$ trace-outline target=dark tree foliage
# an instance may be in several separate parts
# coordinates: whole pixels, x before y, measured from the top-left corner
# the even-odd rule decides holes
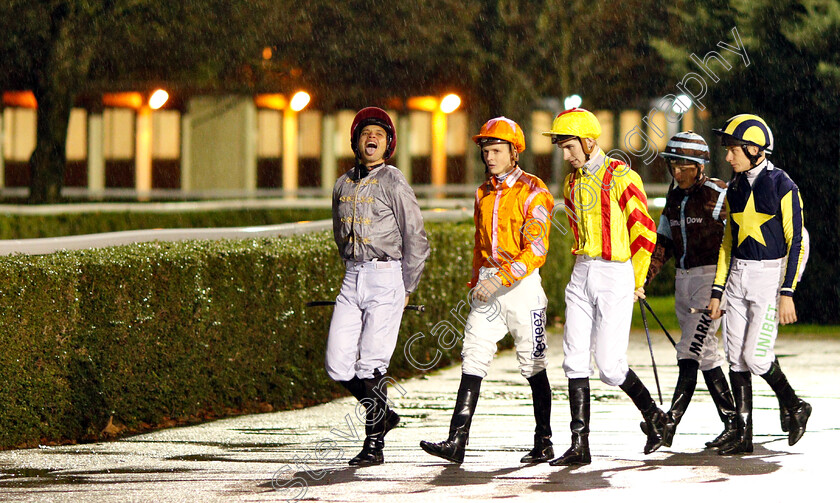
[[[765,119],[773,130],[776,144],[771,161],[786,171],[799,186],[804,203],[805,223],[811,235],[811,257],[795,298],[799,319],[812,322],[840,322],[840,266],[836,259],[836,251],[840,245],[840,175],[838,171],[838,152],[840,148],[840,117],[836,114],[840,101],[840,60],[835,49],[840,41],[840,3],[833,0],[763,0],[758,1],[718,0],[712,1],[684,1],[675,6],[672,16],[682,20],[682,24],[660,48],[674,64],[674,74],[678,75],[691,67],[687,56],[693,51],[710,51],[719,39],[731,43],[730,29],[737,27],[752,62],[749,67],[721,73],[721,81],[710,86],[707,101],[711,114],[710,122],[717,128],[730,116],[741,113],[754,113]]]
[[[272,11],[268,1],[240,0],[195,0],[188,2],[160,2],[153,0],[8,0],[0,5],[0,20],[5,32],[0,39],[0,89],[31,89],[38,101],[37,144],[30,160],[31,181],[30,200],[36,203],[51,202],[59,200],[64,175],[66,135],[70,112],[77,96],[84,91],[120,88],[120,82],[154,81],[207,86],[214,82],[249,83],[248,61],[259,59],[264,22]]]
[[[602,3],[553,0],[430,0],[403,2],[315,0],[287,7],[281,15],[285,19],[270,31],[278,56],[272,63],[279,71],[299,72],[307,87],[314,91],[319,109],[356,108],[371,104],[398,106],[407,96],[455,91],[462,95],[473,122],[469,128],[477,130],[482,121],[504,114],[530,130],[530,111],[537,107],[542,96],[562,97],[576,92],[584,96],[584,105],[615,108],[647,106],[651,89],[662,87],[667,71],[664,61],[648,42],[649,34],[663,35],[664,9],[652,0]]]
[[[471,2],[448,0],[430,0],[414,2],[390,2],[351,0],[341,2],[314,0],[286,6],[281,14],[282,21],[270,28],[270,39],[277,55],[273,63],[278,70],[299,73],[303,84],[313,91],[319,109],[358,108],[371,104],[385,105],[388,99],[404,99],[412,95],[438,93],[465,86],[463,62],[471,58],[474,52],[466,27],[470,14]]]
[[[649,106],[650,96],[664,85],[668,71],[665,60],[651,45],[650,40],[667,34],[667,15],[662,3],[649,0],[630,0],[622,2],[586,2],[579,0],[559,1],[545,12],[545,27],[540,46],[547,71],[539,90],[543,95],[563,97],[574,93],[583,96],[584,106],[617,109]]]

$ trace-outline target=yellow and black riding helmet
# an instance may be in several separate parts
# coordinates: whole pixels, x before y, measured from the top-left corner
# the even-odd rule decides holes
[[[744,153],[750,161],[752,168],[756,166],[757,161],[760,157],[762,152],[766,154],[771,154],[774,147],[774,141],[772,132],[768,125],[761,117],[751,114],[741,114],[729,118],[721,129],[713,129],[714,133],[721,137],[722,146],[741,146]],[[747,148],[750,144],[759,148],[758,154],[752,156]]]

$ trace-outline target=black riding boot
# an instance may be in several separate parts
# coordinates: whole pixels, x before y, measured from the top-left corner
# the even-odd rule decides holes
[[[650,394],[644,385],[632,369],[627,372],[625,380],[620,387],[632,400],[642,414],[646,424],[644,429],[647,435],[647,441],[644,448],[644,453],[647,454],[654,452],[661,446],[663,441],[662,436],[665,419],[665,413],[657,407]]]
[[[709,392],[718,411],[719,416],[724,425],[724,429],[722,433],[712,441],[706,442],[706,446],[712,448],[719,447],[733,440],[737,435],[737,426],[735,406],[733,396],[724,374],[720,366],[703,373]]]
[[[697,377],[697,372],[699,368],[699,362],[692,359],[678,359],[679,374],[670,408],[666,415],[665,421],[663,425],[662,440],[662,445],[669,447],[671,446],[676,429],[690,402],[696,387]],[[646,423],[642,422],[640,426],[644,434],[648,433]]]
[[[387,415],[387,387],[382,375],[376,370],[372,379],[360,379],[364,386],[365,396],[362,402],[366,407],[366,437],[361,452],[349,461],[350,466],[365,466],[378,465],[384,463],[384,453],[385,419]]]
[[[667,447],[671,446],[676,429],[690,402],[696,387],[697,377],[697,372],[699,368],[699,362],[692,359],[678,359],[679,374],[670,409],[666,414],[666,419],[663,427],[662,438],[663,445]]]
[[[781,428],[783,432],[789,432],[790,417],[790,413],[784,405],[781,400],[777,397],[779,405],[780,418],[780,422]]]
[[[477,376],[462,374],[461,381],[451,422],[448,440],[436,443],[421,441],[420,446],[425,452],[459,464],[463,462],[472,418],[474,414],[479,394],[482,378]]]
[[[780,419],[780,423],[782,431],[786,433],[789,432],[790,416],[791,418],[790,412],[783,402],[782,398],[777,395],[777,399],[779,406]],[[774,363],[778,365],[778,356]]]
[[[352,393],[355,398],[367,408],[370,401],[366,399],[365,385],[362,380],[355,376],[351,380],[345,381],[338,381],[343,387]],[[392,409],[387,406],[387,400],[385,405],[386,409],[385,426],[384,434],[386,434],[392,429],[398,425],[400,421],[400,416]],[[366,419],[366,435],[370,435],[370,425]]]
[[[591,463],[591,458],[588,441],[590,414],[590,390],[588,378],[569,379],[569,399],[571,414],[571,420],[570,424],[572,443],[570,448],[562,455],[556,459],[551,461],[549,465],[556,466],[581,465]]]
[[[534,439],[534,448],[519,461],[523,463],[536,463],[547,462],[554,457],[553,445],[551,441],[552,432],[550,424],[552,396],[546,370],[542,371],[527,379],[532,391],[534,414],[536,425]]]
[[[752,435],[752,395],[751,376],[750,372],[740,372],[730,371],[730,380],[735,401],[737,415],[736,416],[737,432],[734,439],[720,447],[718,453],[724,455],[747,453],[753,452]]]
[[[776,359],[771,366],[767,373],[760,375],[770,386],[789,415],[788,434],[788,441],[791,446],[798,442],[805,433],[807,422],[812,410],[811,405],[798,397],[779,366],[778,359]]]

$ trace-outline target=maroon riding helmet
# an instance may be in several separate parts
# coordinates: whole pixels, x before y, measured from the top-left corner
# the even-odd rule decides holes
[[[372,125],[376,125],[383,128],[386,132],[387,146],[384,155],[384,160],[390,159],[394,154],[396,147],[396,134],[394,125],[389,115],[383,110],[377,107],[366,107],[358,112],[353,121],[351,128],[351,147],[355,155],[359,158],[358,143],[361,133],[365,126]]]

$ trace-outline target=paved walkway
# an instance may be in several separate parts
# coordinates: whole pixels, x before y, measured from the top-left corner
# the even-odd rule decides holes
[[[725,458],[703,448],[704,442],[716,436],[722,428],[709,396],[701,384],[672,445],[647,456],[642,453],[644,438],[638,427],[640,415],[621,391],[593,380],[591,451],[593,464],[576,468],[557,468],[546,465],[522,466],[519,459],[532,443],[533,421],[528,384],[517,372],[513,352],[500,353],[484,383],[464,465],[457,466],[427,455],[418,446],[419,440],[444,440],[461,373],[457,367],[400,383],[403,389],[389,389],[404,422],[386,439],[386,465],[356,469],[345,464],[360,448],[363,428],[354,417],[354,401],[349,398],[302,410],[252,415],[136,436],[113,442],[0,452],[0,501],[171,502],[228,501],[254,502],[281,501],[297,498],[320,501],[433,501],[511,499],[556,501],[564,497],[580,497],[589,503],[603,501],[640,501],[644,498],[686,501],[832,501],[840,437],[839,340],[814,337],[793,340],[782,337],[776,344],[781,363],[795,388],[815,407],[806,436],[795,446],[789,447],[779,425],[776,399],[762,379],[755,379],[755,454]],[[569,415],[559,336],[552,336],[549,374],[554,390],[553,429],[558,454],[567,448]],[[655,351],[666,403],[678,375],[672,348],[662,335],[656,335]],[[630,363],[655,396],[656,392],[645,336],[635,333],[631,341]]]

